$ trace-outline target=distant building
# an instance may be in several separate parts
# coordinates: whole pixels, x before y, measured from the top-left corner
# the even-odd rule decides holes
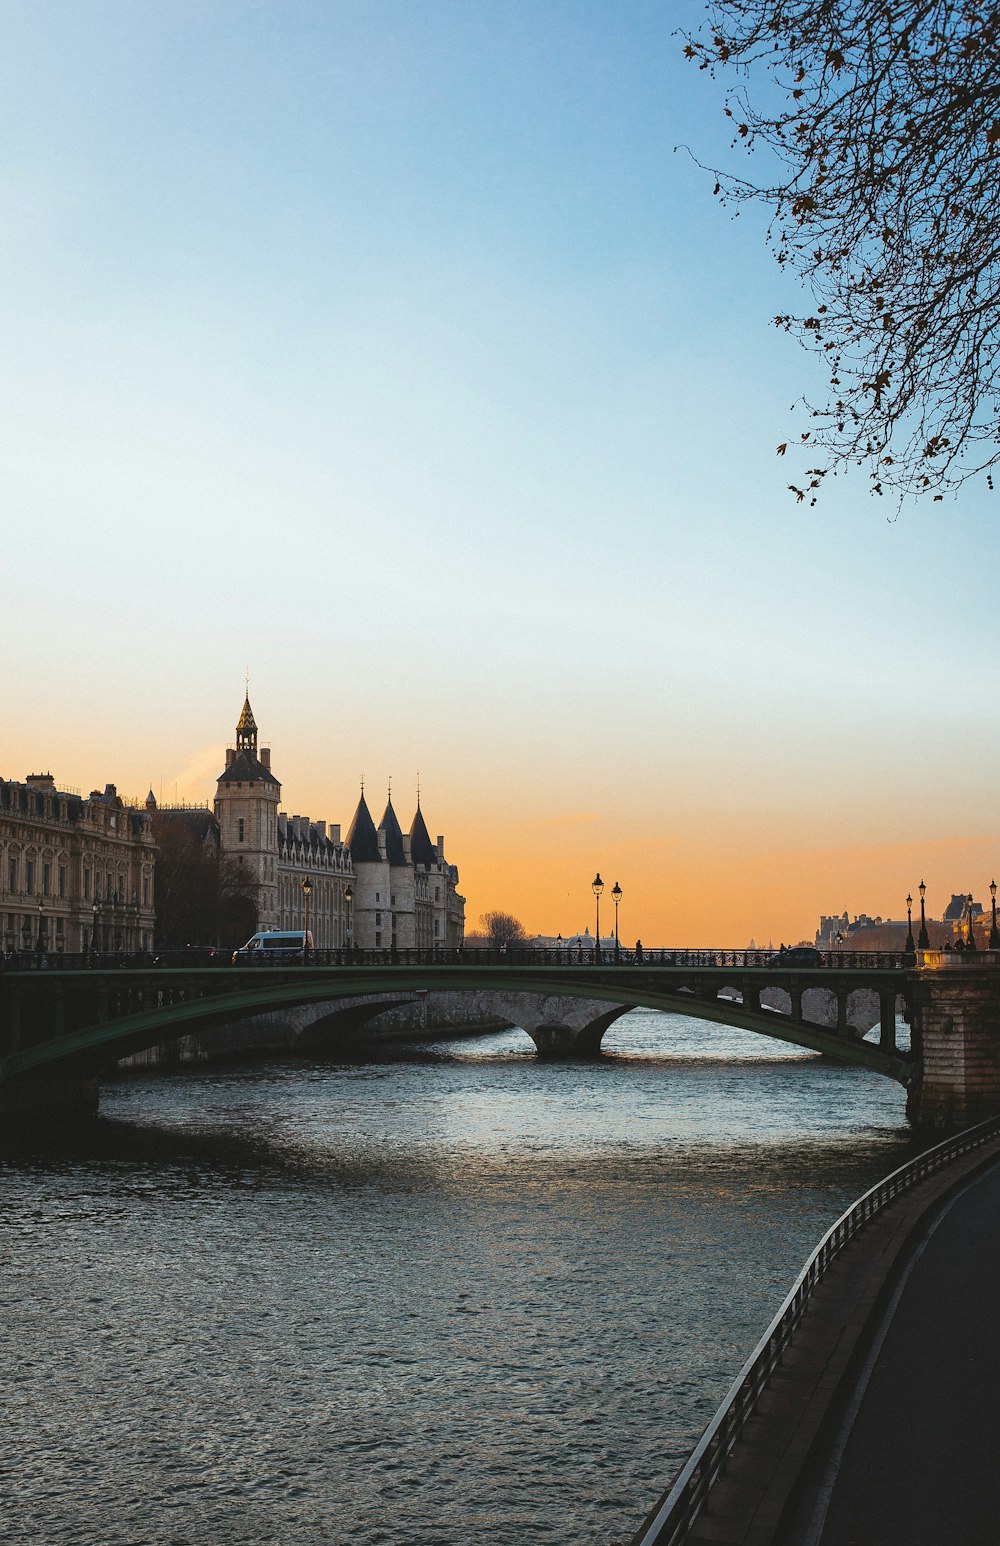
[[[861,914],[850,920],[847,911],[840,915],[821,915],[814,943],[822,950],[901,950],[905,948],[908,926],[906,918],[895,920]],[[967,932],[968,894],[953,894],[942,919],[925,918],[930,948],[938,948]],[[912,933],[915,942],[919,934],[920,920],[918,903],[912,921]],[[976,922],[985,918],[984,908],[973,900],[972,908],[973,918]]]
[[[86,797],[59,789],[51,773],[28,775],[24,782],[0,781],[0,948],[7,953],[20,950],[130,952],[152,948],[154,920],[154,845],[148,813],[125,803],[112,783]]]

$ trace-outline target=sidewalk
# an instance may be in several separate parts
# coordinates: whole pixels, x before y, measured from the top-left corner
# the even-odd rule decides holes
[[[936,1220],[883,1323],[884,1341],[876,1342],[832,1450],[807,1530],[797,1539],[826,1546],[994,1546],[1000,1539],[1000,1165],[995,1165],[961,1192]]]

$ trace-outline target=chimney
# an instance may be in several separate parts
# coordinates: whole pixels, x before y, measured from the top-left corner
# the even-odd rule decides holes
[[[411,840],[408,833],[404,833],[402,837],[403,848],[405,861],[408,865],[412,863],[411,856]]]
[[[340,845],[342,840],[341,837],[341,827],[340,823],[335,823],[330,825],[330,840],[336,845]]]
[[[236,754],[235,749],[231,747],[227,747],[226,752],[226,758],[225,767],[228,769],[234,760]]]
[[[386,833],[384,828],[379,828],[377,832],[377,836],[379,851],[379,858],[384,861],[386,857],[387,850]]]
[[[438,835],[436,842],[436,849],[439,860],[444,861],[444,839],[442,835]]]
[[[317,820],[314,825],[317,835],[320,840],[325,840],[327,835],[326,828],[326,820]]]
[[[259,760],[266,769],[270,770],[270,765],[271,751],[270,746],[263,746],[259,752]]]

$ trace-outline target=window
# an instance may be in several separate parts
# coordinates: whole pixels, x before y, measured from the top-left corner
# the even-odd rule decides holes
[[[65,865],[60,865],[58,873],[58,894],[60,899],[65,898],[66,892],[66,885],[67,871]]]
[[[84,870],[83,875],[83,895],[85,900],[89,900],[91,888],[91,874],[89,870]]]
[[[51,864],[45,861],[42,866],[42,891],[45,896],[51,895]]]
[[[375,921],[376,927],[380,927],[382,920],[380,912],[376,912],[375,917]]]
[[[34,893],[35,875],[35,862],[30,859],[26,861],[26,883],[25,887],[26,893],[30,895]]]
[[[240,818],[238,821],[238,841],[242,844],[244,841],[244,834],[245,826],[244,819]]]
[[[8,888],[11,893],[15,893],[18,888],[18,861],[14,858],[10,858],[8,868]]]
[[[144,876],[142,880],[142,903],[144,908],[149,906],[149,876]]]
[[[380,948],[382,943],[382,937],[380,932],[377,932],[375,938],[375,944],[376,948]]]

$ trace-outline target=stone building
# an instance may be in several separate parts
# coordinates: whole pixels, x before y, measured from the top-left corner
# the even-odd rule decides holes
[[[377,829],[362,792],[347,839],[342,841],[340,825],[279,811],[281,786],[271,769],[270,748],[258,748],[258,728],[247,696],[237,727],[235,747],[227,749],[225,768],[219,777],[214,805],[221,852],[245,867],[257,886],[259,929],[303,929],[307,904],[302,882],[309,882],[309,928],[317,949],[356,945],[361,948],[457,946],[464,936],[464,898],[458,893],[458,869],[445,860],[442,836],[432,845],[419,804],[408,834],[403,834],[390,799]]]
[[[29,774],[23,783],[0,780],[0,947],[6,952],[29,949],[78,952],[96,949],[105,952],[146,950],[152,947],[154,919],[154,844],[147,812],[126,805],[112,783],[84,798],[76,793],[59,790],[51,774]]]

